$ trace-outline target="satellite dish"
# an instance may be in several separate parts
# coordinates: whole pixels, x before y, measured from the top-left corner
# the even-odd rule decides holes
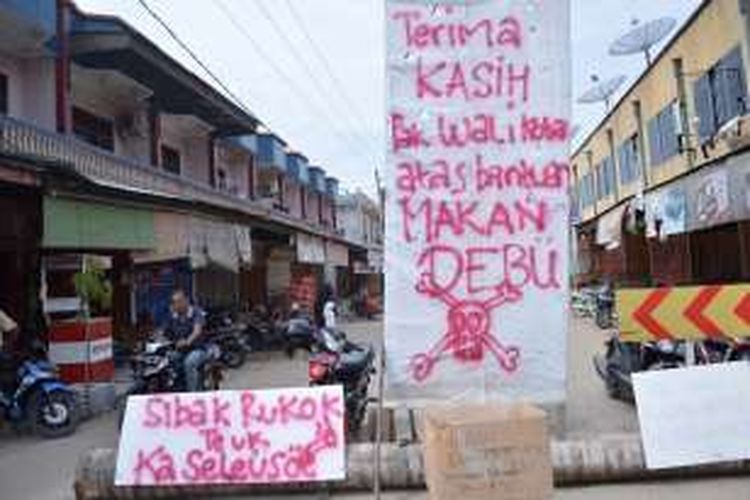
[[[639,53],[643,53],[645,57],[647,65],[651,65],[651,48],[665,38],[674,28],[676,24],[676,19],[669,17],[664,17],[639,25],[639,20],[634,20],[633,24],[637,26],[614,41],[609,49],[609,53],[614,56],[629,55]]]
[[[584,104],[589,104],[593,103],[604,102],[607,110],[608,111],[610,107],[610,100],[612,96],[626,80],[626,75],[621,75],[599,83],[599,78],[596,76],[592,76],[592,82],[598,83],[579,97],[578,102]]]

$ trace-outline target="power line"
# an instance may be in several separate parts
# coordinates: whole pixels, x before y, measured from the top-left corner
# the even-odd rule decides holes
[[[330,88],[325,86],[320,80],[303,56],[299,52],[292,41],[288,36],[286,32],[273,15],[268,9],[263,0],[256,0],[255,4],[261,14],[271,25],[294,58],[312,82],[324,100],[329,99],[332,95],[335,99],[330,99],[331,102],[336,102],[336,93],[329,94]],[[369,148],[370,144],[364,139],[355,130],[351,132],[355,137],[355,139],[363,143],[365,147]],[[351,115],[345,107],[342,114],[347,118],[351,118]],[[356,123],[353,123],[356,127]]]
[[[328,109],[324,107],[320,107],[314,99],[310,99],[306,97],[307,92],[297,85],[296,81],[288,75],[274,59],[256,39],[246,27],[238,21],[222,0],[214,0],[214,2],[219,9],[229,21],[250,43],[255,51],[290,88],[295,96],[308,106],[325,118],[332,131],[341,139],[346,143],[349,148],[356,152],[358,147],[352,147],[351,138],[348,137],[335,126],[328,113]]]
[[[359,119],[366,128],[368,128],[367,121],[358,106],[346,91],[346,87],[337,76],[324,52],[320,48],[306,26],[306,24],[291,0],[285,0],[286,5],[298,27],[312,49],[314,54],[329,78],[338,89],[342,97],[350,108],[357,113]]]
[[[231,90],[197,55],[177,34],[161,16],[151,8],[146,0],[136,0],[148,13],[169,35],[191,58],[197,64],[204,70],[225,93],[229,97],[245,112],[250,115],[254,116],[252,112],[245,106],[240,98],[235,94]]]

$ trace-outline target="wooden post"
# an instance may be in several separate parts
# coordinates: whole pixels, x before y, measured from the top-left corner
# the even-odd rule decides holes
[[[750,253],[750,248],[748,248],[749,224],[746,222],[739,222],[738,225],[739,247],[740,251],[739,252],[741,268],[741,272],[743,280],[747,280],[750,279]]]
[[[161,167],[161,158],[160,149],[162,128],[161,125],[161,116],[159,106],[153,98],[149,100],[148,107],[149,144],[149,148],[151,165],[157,168]]]
[[[384,383],[385,353],[383,344],[381,341],[379,356],[378,379],[378,404],[376,416],[376,423],[375,462],[373,482],[373,491],[375,500],[380,500],[381,496],[381,451],[383,428],[384,394]]]
[[[209,179],[209,183],[211,187],[216,188],[216,181],[215,148],[215,136],[213,132],[209,134],[208,143],[208,157]]]
[[[70,72],[70,55],[69,24],[70,6],[68,0],[56,0],[56,35],[55,84],[56,128],[58,133],[65,134],[71,132]]]

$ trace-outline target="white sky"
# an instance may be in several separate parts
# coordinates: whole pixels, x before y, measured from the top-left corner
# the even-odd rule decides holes
[[[174,30],[253,112],[292,146],[342,180],[345,189],[360,187],[372,193],[374,185],[374,167],[383,165],[385,145],[384,88],[384,0],[150,0],[149,4],[171,25]],[[591,86],[591,74],[597,74],[603,79],[621,74],[629,76],[624,91],[645,66],[642,56],[613,58],[607,55],[607,47],[615,37],[629,29],[634,18],[644,21],[663,16],[674,16],[681,25],[702,0],[573,0],[573,77],[575,98]],[[88,12],[119,15],[196,73],[210,80],[149,16],[136,0],[77,0],[78,7]],[[581,128],[577,139],[582,138],[604,114],[604,105],[575,105],[573,123]],[[312,38],[329,63],[336,80],[332,80],[317,58],[288,7],[287,1],[292,4]],[[261,55],[236,25],[240,27],[262,46],[265,56]],[[296,48],[296,57],[290,50],[284,38],[276,30],[273,22],[285,29],[284,36]],[[271,57],[284,76],[275,71],[266,59]],[[234,24],[226,17],[221,5],[231,14]]]

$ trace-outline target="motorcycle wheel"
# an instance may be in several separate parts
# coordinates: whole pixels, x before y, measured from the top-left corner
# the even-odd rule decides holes
[[[207,371],[209,372],[204,373],[204,389],[210,391],[216,391],[220,390],[221,382],[223,378],[220,367],[213,367]]]
[[[242,348],[238,346],[234,346],[222,351],[221,357],[223,364],[229,368],[235,369],[241,367],[245,362],[246,358],[246,354]]]
[[[78,418],[76,404],[72,395],[67,392],[59,390],[54,390],[48,393],[38,389],[30,396],[27,407],[27,412],[34,433],[47,438],[57,438],[67,436],[74,432],[78,423]]]
[[[601,329],[608,329],[612,327],[612,322],[611,315],[606,312],[602,310],[598,310],[596,316],[595,321],[597,326]]]

